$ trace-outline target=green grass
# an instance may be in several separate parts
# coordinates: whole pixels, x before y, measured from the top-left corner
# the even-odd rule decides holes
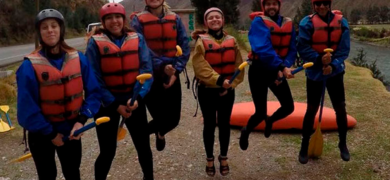
[[[390,169],[390,140],[390,131],[388,131],[390,124],[390,94],[380,81],[372,78],[370,70],[352,65],[347,60],[346,65],[345,83],[347,110],[348,114],[356,118],[358,122],[356,127],[348,132],[348,144],[351,154],[351,161],[347,163],[341,162],[338,147],[338,132],[324,132],[324,143],[323,156],[320,160],[308,165],[306,168],[315,168],[322,172],[314,174],[320,175],[322,179],[390,179],[390,172],[385,169]],[[294,79],[288,80],[295,102],[306,102],[306,98],[305,77],[303,73],[298,73]],[[281,136],[274,140],[278,141],[280,148],[287,146],[300,147],[301,139],[300,135],[296,136],[286,135],[282,134]],[[332,107],[331,102],[328,95],[326,95],[325,104],[326,107]],[[287,177],[296,175],[302,173],[301,169],[296,172],[287,173]],[[288,161],[284,163],[282,159],[277,159],[278,163],[292,164]],[[315,178],[314,175],[303,173],[305,176]],[[268,100],[277,100],[272,94]]]
[[[382,30],[380,29],[384,28],[390,30],[390,24],[377,24],[373,25],[353,25],[353,27],[366,27],[370,28]]]

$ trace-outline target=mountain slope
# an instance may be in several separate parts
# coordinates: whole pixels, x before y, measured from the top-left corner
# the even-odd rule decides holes
[[[390,6],[390,0],[334,0],[332,9],[337,9],[347,11],[347,16],[352,9],[361,9],[364,7],[368,7],[371,5],[383,6],[384,5]],[[281,14],[285,16],[291,17],[295,16],[296,10],[301,4],[304,0],[282,0],[282,9],[281,7],[282,12]],[[144,0],[123,0],[122,4],[124,5],[129,15],[134,10],[138,11],[143,9],[145,5]],[[241,25],[251,12],[252,0],[242,0],[239,7],[240,13],[240,19]],[[180,8],[193,8],[190,0],[165,0],[171,7],[175,9]]]

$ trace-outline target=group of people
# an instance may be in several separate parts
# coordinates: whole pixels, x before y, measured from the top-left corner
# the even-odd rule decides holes
[[[188,38],[184,27],[179,16],[171,11],[164,0],[145,0],[146,6],[144,10],[132,16],[131,22],[127,22],[125,8],[119,3],[106,3],[100,10],[100,19],[103,27],[95,31],[89,40],[84,54],[67,45],[64,40],[65,32],[65,21],[61,13],[53,9],[45,9],[36,16],[35,28],[41,46],[27,56],[17,71],[18,99],[18,121],[28,132],[28,142],[36,167],[39,179],[56,179],[55,151],[57,153],[65,179],[80,180],[80,170],[82,147],[80,136],[73,136],[74,132],[83,127],[88,118],[110,117],[110,121],[96,127],[100,153],[95,163],[95,179],[106,179],[116,153],[119,119],[124,119],[138,154],[140,164],[144,175],[143,179],[149,180],[153,179],[153,159],[150,143],[150,133],[156,136],[156,149],[161,152],[165,147],[165,135],[176,127],[180,121],[182,94],[179,75],[185,70],[190,54]],[[347,127],[343,78],[345,66],[343,62],[348,56],[350,47],[348,23],[342,16],[331,12],[331,0],[312,0],[314,13],[304,18],[299,25],[299,36],[296,44],[295,30],[291,19],[280,15],[281,0],[261,0],[263,13],[254,18],[248,35],[252,51],[249,57],[251,63],[248,74],[249,84],[256,110],[242,130],[239,145],[242,150],[246,150],[249,144],[248,138],[252,130],[265,119],[266,126],[264,134],[267,139],[271,134],[273,123],[291,114],[294,110],[294,103],[287,79],[294,77],[291,67],[295,61],[297,49],[304,62],[314,62],[314,66],[306,70],[307,100],[307,111],[304,118],[301,148],[298,161],[304,164],[308,162],[308,143],[313,130],[314,119],[319,106],[323,84],[327,87],[336,114],[340,141],[339,146],[342,159],[348,162],[349,154],[346,143]],[[245,79],[243,71],[232,81],[232,76],[243,61],[236,39],[224,31],[224,13],[216,7],[207,10],[204,14],[204,25],[207,30],[197,30],[191,34],[196,41],[192,62],[197,82],[199,103],[204,119],[203,139],[207,157],[206,172],[209,176],[214,176],[216,172],[214,164],[214,137],[216,125],[219,129],[220,154],[218,158],[220,165],[220,174],[224,176],[229,174],[228,153],[230,138],[230,118],[235,98],[235,88]],[[267,97],[269,87],[280,102],[281,106],[273,115],[267,116]],[[143,84],[137,82],[136,77],[144,73],[150,73],[154,76]],[[323,52],[324,48],[331,48],[335,50],[332,56]],[[133,105],[129,103],[134,93],[140,89]],[[177,44],[183,51],[183,55],[177,56]],[[148,122],[146,108],[154,119]],[[69,141],[63,141],[64,136],[69,136]]]

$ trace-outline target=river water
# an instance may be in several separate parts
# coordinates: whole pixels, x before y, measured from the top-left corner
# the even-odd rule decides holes
[[[352,59],[357,56],[358,52],[357,50],[362,47],[366,53],[366,59],[370,62],[377,60],[377,66],[382,73],[385,77],[385,80],[390,81],[390,48],[380,47],[364,43],[362,43],[358,41],[352,40],[351,43],[351,49],[350,54],[348,59]]]

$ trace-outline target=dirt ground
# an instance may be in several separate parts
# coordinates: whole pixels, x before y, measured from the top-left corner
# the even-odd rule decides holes
[[[325,147],[323,157],[318,160],[311,160],[307,165],[301,165],[298,161],[301,134],[297,133],[273,133],[269,139],[264,138],[263,132],[255,132],[250,135],[248,150],[243,151],[239,148],[238,141],[240,134],[239,128],[231,128],[231,139],[228,156],[231,170],[229,176],[223,177],[218,173],[219,163],[215,161],[217,172],[215,177],[208,177],[205,172],[206,160],[202,136],[203,127],[200,109],[197,117],[193,117],[196,107],[196,103],[191,90],[186,89],[183,76],[181,74],[183,96],[182,103],[182,118],[178,127],[166,135],[166,147],[164,151],[158,152],[155,147],[155,136],[151,135],[151,143],[154,161],[154,175],[156,180],[194,180],[213,179],[240,180],[281,179],[345,179],[345,175],[356,170],[341,160],[337,146],[337,132],[324,133]],[[38,179],[32,158],[20,163],[7,164],[7,162],[22,155],[24,147],[20,144],[22,136],[19,126],[19,130],[4,134],[0,134],[0,180],[16,180]],[[117,153],[111,168],[108,179],[115,180],[125,180],[142,179],[142,174],[135,149],[129,136],[125,140],[118,143]],[[83,146],[83,154],[81,168],[82,179],[89,180],[94,178],[94,164],[99,152],[95,129],[85,133],[82,140]],[[245,80],[236,90],[236,102],[252,101],[246,75]],[[385,165],[386,161],[378,162],[379,171],[385,171],[389,165]],[[219,155],[218,131],[216,131],[215,156]],[[63,179],[59,163],[57,163],[58,173],[58,179]],[[188,71],[191,81],[193,76],[192,66],[188,65]],[[360,159],[357,163],[369,163],[370,158]],[[270,96],[271,101],[275,99],[271,94]],[[352,161],[356,161],[352,153]],[[371,179],[376,179],[381,176],[376,176]],[[305,82],[301,82],[303,89]],[[353,145],[350,151],[354,150]]]

